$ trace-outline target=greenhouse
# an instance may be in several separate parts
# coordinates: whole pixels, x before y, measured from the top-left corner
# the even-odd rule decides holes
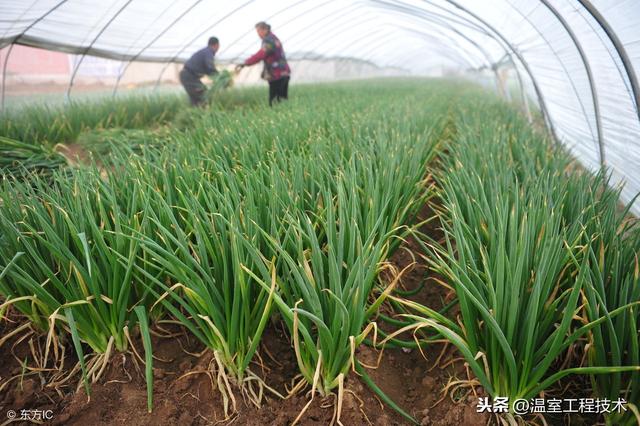
[[[216,2],[197,0],[9,0],[0,3],[0,412],[0,423],[70,425],[525,425],[640,425],[640,82],[640,2],[632,0],[304,0]]]

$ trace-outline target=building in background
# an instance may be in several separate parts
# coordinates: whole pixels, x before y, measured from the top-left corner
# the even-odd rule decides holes
[[[8,96],[29,93],[40,93],[44,90],[53,92],[66,90],[69,83],[74,69],[80,60],[80,55],[71,54],[19,45],[14,45],[9,57],[6,72],[6,92]],[[126,62],[90,56],[86,56],[79,67],[73,86],[80,89],[91,87],[98,88],[102,86],[106,88],[112,88],[126,65]],[[126,70],[120,81],[120,85],[129,87],[155,83],[165,64],[144,62],[133,62]],[[178,84],[177,74],[180,64],[172,64],[162,73],[162,83]],[[4,64],[9,48],[0,49],[0,63]]]

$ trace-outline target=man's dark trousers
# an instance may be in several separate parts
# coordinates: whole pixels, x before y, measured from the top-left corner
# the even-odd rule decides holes
[[[206,87],[200,80],[196,74],[191,71],[187,68],[183,68],[179,75],[181,83],[188,94],[192,105],[195,106],[201,106],[204,102]]]

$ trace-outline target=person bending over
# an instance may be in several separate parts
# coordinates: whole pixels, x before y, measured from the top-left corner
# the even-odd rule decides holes
[[[201,82],[201,78],[205,75],[214,75],[218,72],[215,67],[214,62],[215,53],[219,50],[219,40],[215,37],[210,37],[207,47],[201,49],[196,52],[185,62],[184,66],[179,75],[181,83],[189,96],[192,106],[202,106],[205,101],[206,86]]]

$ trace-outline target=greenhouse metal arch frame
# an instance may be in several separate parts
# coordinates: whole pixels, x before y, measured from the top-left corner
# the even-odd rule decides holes
[[[640,48],[632,31],[640,25],[640,4],[610,0],[541,0],[537,1],[509,0],[488,2],[465,0],[375,0],[334,1],[285,0],[275,14],[266,0],[250,0],[234,5],[215,5],[193,0],[166,3],[146,0],[118,0],[111,2],[52,0],[37,0],[30,2],[5,2],[0,7],[4,19],[0,26],[0,47],[8,47],[2,69],[2,104],[4,108],[8,64],[14,43],[81,54],[74,67],[67,92],[69,96],[85,55],[93,55],[127,61],[118,77],[114,92],[130,63],[139,60],[170,63],[183,60],[204,42],[200,38],[210,31],[234,40],[220,55],[220,62],[234,62],[248,50],[257,48],[257,41],[251,31],[254,21],[268,19],[285,43],[290,56],[308,58],[352,57],[381,67],[402,65],[415,74],[426,68],[425,58],[470,73],[463,65],[474,51],[478,53],[476,70],[491,69],[497,81],[497,70],[505,54],[513,65],[520,88],[536,98],[550,132],[584,164],[594,170],[606,165],[612,173],[612,183],[626,182],[622,196],[627,201],[640,191],[640,177],[635,172],[640,166],[640,90],[636,70],[640,63]],[[313,33],[308,24],[317,20],[321,8],[321,16],[358,16],[368,11],[379,17],[371,23],[385,26],[400,42],[389,43],[389,35],[367,38],[372,31],[365,23],[351,28],[348,22],[335,27],[336,34]],[[314,43],[314,51],[305,51],[303,43]],[[404,40],[407,46],[404,50],[392,53]],[[366,46],[372,39],[380,49]],[[638,215],[640,206],[637,202],[632,210]]]

